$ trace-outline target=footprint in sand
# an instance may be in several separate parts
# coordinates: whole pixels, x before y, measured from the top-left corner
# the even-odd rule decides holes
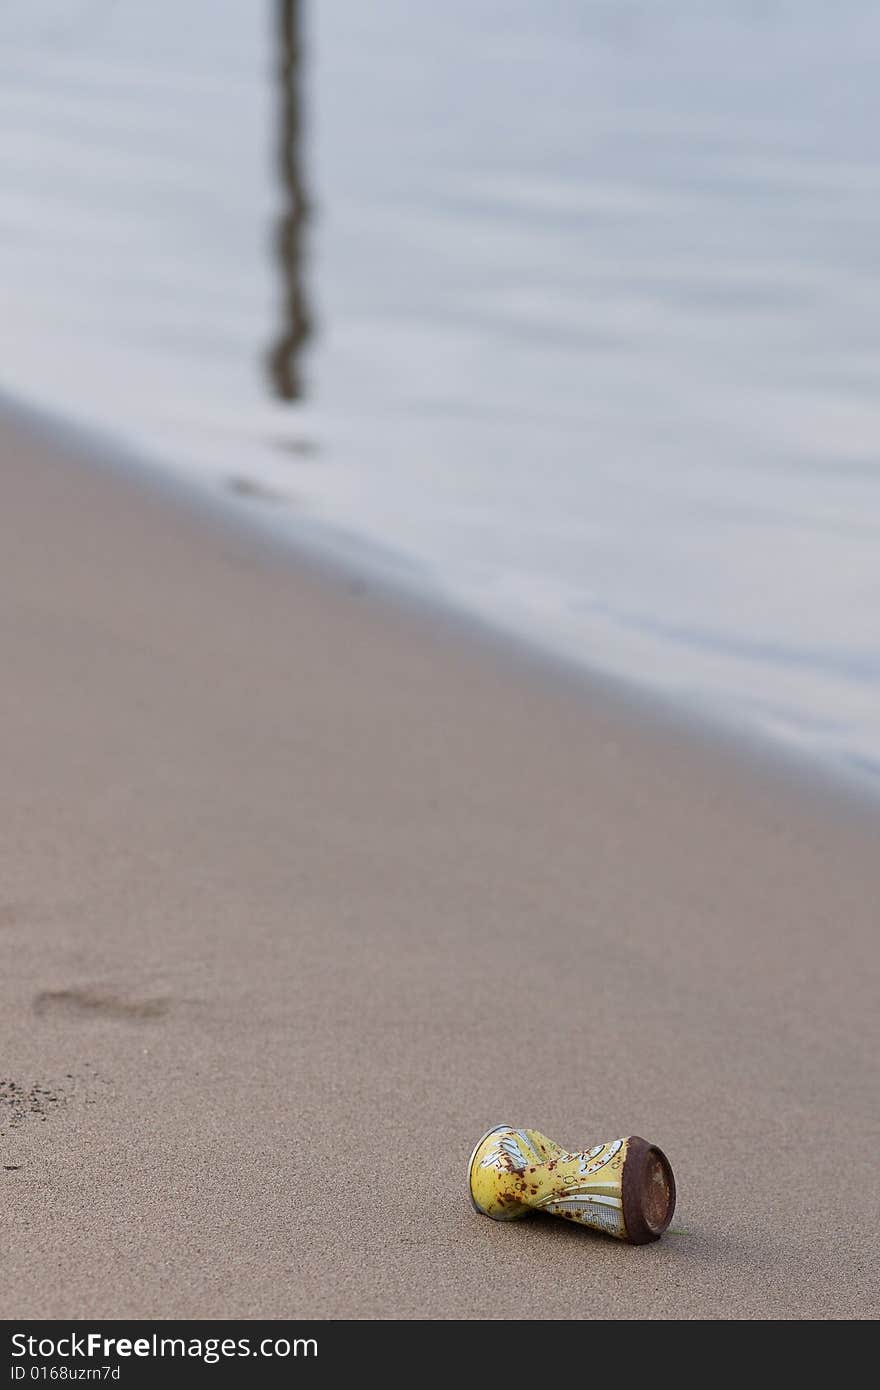
[[[36,995],[33,1002],[34,1011],[39,1016],[56,1016],[80,1019],[108,1019],[126,1022],[152,1021],[163,1016],[169,1011],[170,1001],[164,998],[130,999],[109,990],[93,987],[44,991]]]
[[[22,1083],[10,1078],[0,1078],[0,1134],[5,1133],[6,1127],[16,1128],[29,1119],[44,1121],[57,1107],[66,1103],[67,1095],[61,1087],[55,1085]],[[3,1165],[9,1172],[22,1165]]]

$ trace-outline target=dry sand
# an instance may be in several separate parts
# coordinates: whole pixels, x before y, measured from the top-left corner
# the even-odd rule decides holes
[[[250,530],[178,505],[145,481],[113,473],[7,423],[0,432],[0,762],[4,805],[0,873],[0,1196],[3,1232],[0,1313],[8,1317],[675,1317],[854,1316],[876,1313],[879,818],[866,803],[615,700],[610,688],[584,686],[278,551]],[[469,1208],[465,1164],[477,1136],[498,1121],[536,1126],[574,1148],[634,1131],[664,1146],[679,1176],[680,1200],[672,1231],[657,1245],[632,1249],[545,1218],[495,1225]]]

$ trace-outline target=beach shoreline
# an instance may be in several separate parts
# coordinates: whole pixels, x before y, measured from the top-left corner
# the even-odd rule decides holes
[[[0,735],[7,813],[0,905],[0,1146],[9,1256],[0,1280],[0,1312],[7,1317],[856,1317],[877,1311],[869,1210],[877,1195],[876,1136],[866,1109],[876,1052],[878,821],[869,793],[663,715],[646,718],[610,684],[576,679],[440,614],[273,540],[226,508],[178,505],[165,484],[102,465],[56,436],[9,417],[1,422],[0,633],[4,658]],[[675,1166],[681,1196],[672,1232],[638,1252],[546,1220],[496,1226],[471,1212],[462,1171],[476,1138],[498,1119],[538,1127],[572,1147],[635,1131],[660,1144]]]
[[[725,761],[725,772],[757,771],[771,774],[805,795],[831,799],[844,814],[880,814],[880,776],[874,766],[788,741],[719,707],[603,667],[488,618],[447,593],[404,554],[372,546],[363,537],[310,516],[299,517],[285,498],[244,485],[245,472],[222,479],[184,472],[172,461],[148,456],[111,431],[81,424],[0,391],[0,430],[92,474],[97,469],[114,484],[189,518],[199,531],[207,526],[239,543],[247,540],[299,578],[307,573],[320,584],[342,585],[363,602],[394,610],[421,629],[426,625],[455,644],[505,664],[513,679],[537,679],[568,690],[617,717],[622,712],[630,724],[647,725],[690,748],[696,743]]]

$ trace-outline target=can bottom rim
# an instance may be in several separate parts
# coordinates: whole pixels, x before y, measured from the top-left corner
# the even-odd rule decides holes
[[[489,1136],[497,1132],[508,1131],[515,1128],[508,1124],[497,1124],[488,1129],[480,1138],[476,1144],[471,1154],[468,1166],[468,1188],[471,1205],[478,1214],[488,1215],[484,1208],[480,1206],[474,1197],[472,1185],[472,1176],[474,1161],[479,1150]]]

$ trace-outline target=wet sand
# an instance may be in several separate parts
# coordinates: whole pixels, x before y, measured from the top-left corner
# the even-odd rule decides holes
[[[289,557],[257,536],[6,421],[0,428],[0,750],[4,808],[0,863],[0,1191],[4,1235],[0,1312],[5,1317],[846,1317],[876,1314],[879,815],[857,796],[646,713],[602,684],[583,685],[350,580]],[[472,1212],[464,1185],[467,1156],[482,1131],[501,1121],[538,1127],[572,1148],[635,1131],[662,1145],[677,1171],[680,1203],[670,1233],[657,1245],[631,1249],[548,1218],[498,1225]]]

